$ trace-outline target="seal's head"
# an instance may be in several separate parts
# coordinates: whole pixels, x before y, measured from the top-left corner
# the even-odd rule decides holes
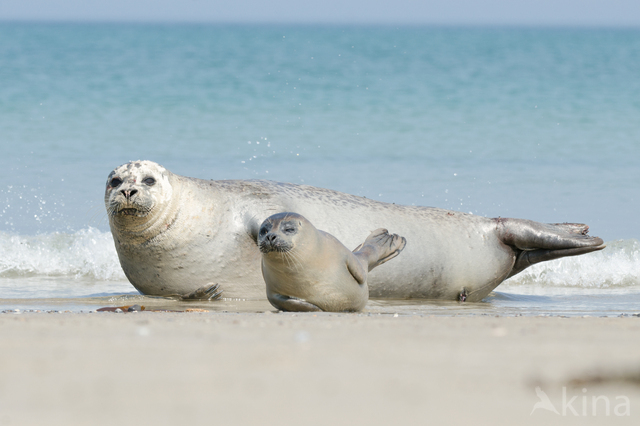
[[[109,174],[106,185],[105,198],[105,204],[110,219],[121,221],[137,220],[133,218],[146,218],[152,215],[156,209],[171,199],[172,193],[172,186],[170,180],[170,173],[163,167],[151,161],[132,161],[117,168]]]
[[[286,253],[294,249],[299,235],[304,232],[306,226],[310,225],[308,221],[302,216],[296,213],[286,212],[275,214],[269,217],[261,224],[258,236],[258,244],[260,251],[264,254],[275,252]]]

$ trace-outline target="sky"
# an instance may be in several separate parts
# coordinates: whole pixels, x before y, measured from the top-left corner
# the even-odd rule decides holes
[[[390,24],[545,26],[627,26],[640,27],[640,0],[0,0],[0,21],[56,21],[193,22],[230,23],[267,23]]]

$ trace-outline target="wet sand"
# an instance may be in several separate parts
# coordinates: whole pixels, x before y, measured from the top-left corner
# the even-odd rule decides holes
[[[140,313],[25,313],[0,315],[0,424],[22,425],[183,424],[294,424],[298,425],[353,424],[468,424],[472,425],[637,424],[640,417],[640,317],[596,318],[384,315],[370,314],[210,313]],[[540,387],[559,414],[533,406],[540,401],[535,388]],[[627,412],[623,399],[627,397],[630,416],[616,416]],[[566,401],[575,400],[563,409],[563,387]],[[610,404],[608,417],[605,398]]]

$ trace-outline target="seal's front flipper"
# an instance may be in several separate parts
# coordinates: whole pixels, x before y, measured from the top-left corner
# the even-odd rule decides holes
[[[357,256],[367,262],[369,271],[378,266],[390,260],[398,255],[403,250],[406,245],[406,239],[396,234],[390,234],[386,229],[380,228],[372,232],[367,238],[364,243],[357,247],[353,252]]]
[[[370,268],[376,267],[394,258],[399,255],[401,251],[405,248],[406,244],[406,238],[400,236],[396,234],[388,234],[384,244],[384,249],[387,249],[381,255],[377,262]]]
[[[199,288],[192,292],[187,294],[181,295],[179,296],[184,300],[190,300],[188,301],[197,300],[201,301],[204,300],[215,300],[221,298],[222,290],[220,289],[218,284],[209,284]]]
[[[314,312],[323,311],[319,307],[304,300],[298,298],[285,296],[280,294],[274,293],[269,293],[267,296],[270,303],[275,307],[283,311],[304,312]]]
[[[347,257],[347,269],[358,284],[362,285],[366,283],[366,281],[368,270],[368,263],[365,259],[361,259],[356,253],[353,253]]]

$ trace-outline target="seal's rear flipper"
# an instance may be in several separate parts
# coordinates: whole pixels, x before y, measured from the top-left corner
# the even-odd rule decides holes
[[[511,219],[499,218],[495,219],[497,235],[503,243],[520,250],[535,250],[539,249],[558,250],[578,248],[597,247],[603,245],[603,239],[587,235],[588,230],[588,226],[583,224],[547,224],[521,219]]]
[[[597,246],[573,248],[571,249],[547,250],[544,249],[528,251],[522,251],[517,257],[514,265],[509,277],[514,275],[534,264],[545,261],[552,260],[564,257],[580,255],[604,249],[606,245],[602,244]]]
[[[589,228],[586,224],[572,223],[553,223],[548,225],[556,227],[564,230],[570,233],[574,234],[583,235],[587,235]]]
[[[495,218],[497,234],[501,241],[514,249],[517,257],[509,277],[515,275],[533,264],[563,257],[585,254],[605,248],[604,241],[600,238],[587,235],[589,227],[583,224],[568,223],[556,224],[545,224],[528,220]]]
[[[270,303],[275,307],[283,311],[304,312],[314,312],[323,311],[319,307],[304,300],[298,298],[285,296],[280,294],[274,293],[269,293],[267,296]]]

